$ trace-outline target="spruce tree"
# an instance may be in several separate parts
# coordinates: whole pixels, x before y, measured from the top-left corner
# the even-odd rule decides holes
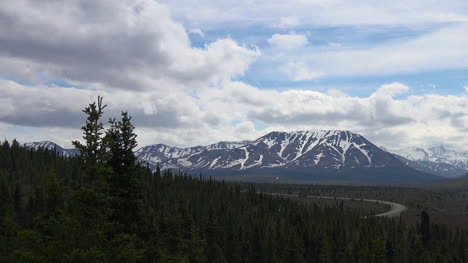
[[[109,119],[110,128],[106,131],[106,135],[104,139],[104,143],[106,151],[106,158],[107,164],[111,169],[118,174],[122,174],[131,170],[136,164],[136,158],[133,152],[137,145],[136,137],[138,136],[134,132],[134,127],[131,121],[131,116],[129,116],[127,111],[121,112],[121,120],[117,122],[115,118]]]
[[[106,134],[103,140],[104,147],[106,151],[104,156],[105,162],[108,167],[112,168],[113,172],[118,173],[116,174],[121,174],[122,164],[122,151],[121,134],[119,126],[119,122],[117,122],[115,118],[111,118],[108,122],[110,125],[109,129],[106,132]]]
[[[121,120],[117,121],[114,118],[109,120],[110,127],[106,132],[104,140],[104,144],[106,160],[105,164],[112,170],[112,174],[108,179],[110,201],[112,213],[111,219],[115,224],[117,232],[136,233],[141,226],[142,218],[143,189],[142,182],[142,169],[136,165],[136,158],[133,152],[134,148],[137,146],[136,137],[133,124],[131,122],[131,118],[126,111],[121,113]]]
[[[101,146],[102,137],[101,139],[102,132],[104,128],[102,123],[99,119],[102,117],[104,108],[108,105],[102,105],[103,97],[98,96],[97,104],[94,102],[90,104],[83,111],[87,116],[85,125],[81,127],[84,133],[83,137],[85,145],[78,141],[72,141],[73,145],[80,151],[81,157],[88,167],[93,167],[101,161],[102,157],[103,149]]]
[[[134,166],[136,162],[136,158],[133,152],[136,147],[137,147],[137,143],[136,139],[137,135],[133,132],[135,128],[131,122],[132,117],[128,115],[127,111],[121,113],[121,121],[119,122],[122,147],[122,161],[124,167],[130,168]]]

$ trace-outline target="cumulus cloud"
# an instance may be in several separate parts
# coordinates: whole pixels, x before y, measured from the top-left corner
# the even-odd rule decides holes
[[[468,127],[467,107],[468,103],[468,96],[447,96],[439,95],[405,96],[409,90],[409,86],[399,83],[393,83],[382,86],[369,96],[363,98],[350,96],[340,93],[325,94],[320,92],[304,90],[289,90],[285,91],[263,90],[238,82],[226,86],[223,91],[212,92],[204,96],[205,100],[212,102],[207,108],[214,107],[220,112],[226,112],[226,118],[231,115],[229,109],[236,108],[235,118],[262,122],[268,124],[268,130],[333,129],[346,129],[355,131],[367,136],[378,144],[394,147],[401,147],[407,145],[428,145],[443,141],[448,143],[458,140],[458,147],[462,147],[468,143],[465,138],[461,143],[460,138]]]
[[[99,1],[77,0],[69,1],[65,4],[59,1],[49,1],[45,3],[30,0],[6,1],[0,8],[0,57],[2,61],[0,70],[4,76],[36,82],[46,79],[61,79],[95,88],[115,88],[131,90],[166,89],[170,87],[174,89],[194,89],[207,86],[213,83],[243,74],[248,66],[258,55],[258,51],[241,45],[230,39],[220,39],[202,48],[192,48],[185,28],[171,18],[168,8],[152,0],[129,1],[125,0],[114,1],[108,0]]]
[[[301,62],[289,62],[285,67],[285,71],[288,76],[294,81],[303,81],[316,79],[321,77],[325,74],[323,72],[315,71],[311,70],[305,63]]]
[[[128,110],[134,117],[135,124],[141,127],[151,127],[155,128],[162,127],[169,129],[181,129],[189,127],[196,127],[203,128],[202,124],[193,121],[203,118],[204,114],[199,109],[195,99],[186,93],[175,91],[163,94],[151,92],[143,93],[138,93],[123,91],[96,91],[74,88],[35,86],[24,86],[9,80],[0,80],[0,92],[2,96],[0,100],[0,121],[8,124],[38,127],[65,127],[69,128],[80,127],[83,121],[83,114],[80,109],[96,99],[98,95],[103,96],[109,105],[107,109],[108,113],[105,118],[119,114],[121,110]]]
[[[133,117],[138,132],[140,145],[163,143],[179,146],[206,144],[222,140],[253,139],[272,130],[345,129],[360,133],[380,145],[395,148],[411,145],[418,146],[443,142],[447,144],[468,145],[465,134],[468,130],[468,95],[456,96],[428,94],[419,96],[407,95],[410,88],[402,83],[392,83],[383,85],[368,97],[353,97],[340,92],[325,93],[307,90],[264,90],[239,82],[227,82],[221,87],[201,90],[198,96],[191,96],[182,92],[173,92],[163,95],[152,93],[135,93],[124,91],[94,91],[71,88],[25,86],[11,81],[1,80],[0,85],[0,108],[0,137],[16,138],[52,139],[61,143],[80,138],[80,128],[85,116],[79,111],[98,95],[102,95],[109,106],[106,117],[117,116],[121,110],[127,109]],[[256,122],[262,122],[267,128],[259,130],[254,127]]]
[[[290,34],[273,34],[269,40],[268,38],[268,42],[272,47],[282,49],[293,49],[305,46],[307,45],[308,41],[307,37],[305,35],[293,33],[288,33]]]

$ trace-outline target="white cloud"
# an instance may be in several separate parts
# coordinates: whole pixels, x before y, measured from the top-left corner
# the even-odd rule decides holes
[[[241,83],[230,83],[221,91],[211,92],[203,96],[205,103],[209,103],[207,110],[215,109],[219,112],[225,112],[224,118],[230,117],[252,121],[261,121],[269,126],[268,130],[334,129],[346,129],[358,132],[380,145],[395,147],[426,145],[443,142],[461,148],[468,144],[468,139],[464,135],[468,130],[468,96],[451,96],[435,95],[409,96],[398,99],[394,97],[404,95],[409,91],[409,87],[400,83],[395,83],[384,85],[378,89],[371,95],[363,98],[348,96],[342,93],[336,94],[326,94],[314,91],[300,90],[289,90],[285,91],[263,90]],[[235,114],[231,114],[231,108],[237,109]]]
[[[401,83],[395,82],[396,83],[387,84],[383,85],[375,92],[370,96],[375,98],[379,97],[390,98],[407,93],[409,91],[409,87]]]
[[[123,91],[91,91],[82,89],[35,86],[25,86],[9,81],[1,80],[0,85],[0,138],[17,138],[22,141],[41,140],[47,139],[65,143],[81,138],[80,129],[85,117],[80,110],[100,94],[108,105],[105,118],[118,115],[120,110],[128,109],[137,128],[139,144],[165,143],[177,146],[187,146],[211,143],[222,140],[253,139],[269,131],[276,130],[335,129],[347,129],[360,133],[379,145],[395,148],[406,146],[416,146],[442,143],[463,149],[468,143],[468,139],[465,135],[468,130],[468,95],[460,96],[436,95],[406,96],[410,87],[400,83],[385,84],[368,97],[353,97],[340,92],[324,93],[306,90],[262,90],[241,82],[225,82],[222,87],[201,90],[197,97],[176,91],[165,94],[151,93],[138,93]],[[266,125],[266,130],[255,130],[254,122],[260,122]]]
[[[287,75],[294,81],[303,81],[316,79],[321,77],[324,75],[322,72],[316,71],[311,70],[305,63],[299,62],[290,62],[286,64],[285,70]]]
[[[216,40],[203,48],[192,48],[185,28],[171,18],[168,8],[152,0],[129,1],[123,0],[116,1],[106,0],[99,1],[71,0],[64,4],[58,1],[50,1],[45,4],[30,0],[18,0],[4,2],[0,8],[0,72],[5,76],[37,83],[45,79],[66,80],[71,83],[97,89],[151,90],[158,89],[162,91],[168,87],[172,89],[199,89],[244,73],[248,66],[259,54],[258,50],[248,48],[228,38]]]
[[[308,40],[306,36],[301,34],[291,33],[287,34],[273,34],[271,38],[267,40],[269,41],[268,42],[272,47],[282,49],[293,49],[303,47],[307,45],[308,44]]]
[[[0,80],[0,92],[2,96],[0,100],[0,122],[18,125],[37,127],[65,127],[69,128],[80,127],[83,120],[82,108],[96,99],[98,95],[102,95],[109,106],[107,110],[109,116],[118,115],[121,110],[128,110],[134,117],[135,124],[141,127],[164,127],[170,129],[193,127],[199,125],[194,121],[202,119],[204,115],[198,107],[196,100],[188,94],[178,91],[172,91],[168,93],[149,92],[139,93],[124,91],[95,91],[73,88],[37,86],[25,86],[6,80]]]

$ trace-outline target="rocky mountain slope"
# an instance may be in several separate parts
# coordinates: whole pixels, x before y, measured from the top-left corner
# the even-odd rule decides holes
[[[320,168],[331,169],[377,167],[401,167],[406,166],[391,154],[380,149],[360,135],[347,131],[321,130],[323,131],[272,132],[253,141],[218,143],[215,148],[211,145],[186,148],[178,148],[160,144],[143,147],[136,152],[138,158],[152,164],[159,163],[162,169],[169,168],[202,169],[221,169],[244,170],[255,168],[271,168],[275,167],[294,168]]]

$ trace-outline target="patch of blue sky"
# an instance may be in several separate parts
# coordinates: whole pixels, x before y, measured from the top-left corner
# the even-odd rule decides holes
[[[241,44],[249,46],[254,45],[260,48],[264,48],[267,44],[267,40],[277,31],[274,31],[270,28],[258,27],[257,25],[252,27],[228,27],[218,28],[206,31],[203,31],[204,37],[196,33],[190,33],[189,35],[192,45],[192,46],[201,48],[208,44],[213,42],[217,40],[217,39],[230,38]]]
[[[2,78],[2,79],[14,82],[21,85],[26,86],[31,86],[34,84],[30,82],[29,81],[16,78],[8,76],[4,76],[0,78]]]
[[[55,79],[54,80],[50,79],[45,79],[45,78],[39,83],[46,86],[53,87],[51,86],[66,88],[68,88],[87,89],[87,88],[81,85],[72,84],[65,80]],[[27,80],[16,78],[5,76],[6,77],[2,77],[2,79],[9,80],[24,86],[32,86],[37,85],[37,83],[33,83]]]
[[[382,44],[389,41],[410,38],[428,33],[446,26],[446,24],[434,24],[436,25],[415,26],[411,27],[399,25],[387,26],[374,26],[370,25],[362,26],[310,26],[304,25],[291,28],[283,28],[267,27],[259,25],[243,26],[235,26],[235,25],[211,29],[203,32],[205,36],[203,37],[196,33],[189,34],[193,47],[203,47],[217,39],[229,37],[242,44],[251,45],[255,45],[261,48],[265,48],[269,47],[268,40],[273,34],[286,34],[293,33],[306,35],[310,45],[325,46],[335,43],[346,46],[364,46]]]
[[[55,86],[65,88],[70,88],[83,89],[87,89],[87,87],[80,85],[73,84],[65,80],[55,79],[53,80],[46,80],[45,83],[48,86]]]
[[[269,127],[269,125],[263,122],[258,120],[254,120],[254,122],[253,120],[254,126],[257,131],[261,131],[264,130]]]
[[[253,23],[241,25],[226,25],[211,28],[203,32],[204,36],[194,33],[189,34],[194,47],[202,47],[219,39],[229,37],[241,44],[258,46],[262,51],[262,55],[249,68],[244,75],[235,79],[262,89],[274,89],[278,90],[297,89],[306,89],[326,92],[333,89],[342,91],[353,96],[364,97],[368,96],[377,90],[381,85],[394,82],[400,82],[410,87],[408,94],[420,95],[425,93],[448,94],[461,94],[465,93],[464,86],[468,86],[468,69],[461,69],[441,70],[401,74],[358,76],[338,76],[332,75],[306,81],[291,81],[290,77],[284,72],[284,60],[274,61],[269,57],[271,53],[268,41],[274,33],[284,34],[293,33],[306,35],[308,39],[308,47],[303,48],[303,52],[312,52],[309,47],[317,51],[321,50],[315,48],[336,49],[345,48],[358,49],[377,47],[389,43],[401,41],[405,42],[438,30],[451,24],[444,23],[407,26],[403,25],[355,26],[312,26],[302,25],[292,28],[278,28]]]
[[[241,123],[242,121],[237,119],[232,121],[231,121],[230,125],[231,123],[231,126],[235,126]]]
[[[395,82],[400,82],[410,87],[409,92],[405,95],[422,95],[428,93],[446,95],[450,94],[455,95],[467,93],[463,87],[468,86],[468,69],[463,70],[443,70],[427,72],[407,74],[401,74],[385,76],[370,76],[348,77],[325,77],[309,81],[291,81],[287,79],[282,79],[256,78],[253,74],[248,74],[240,79],[240,80],[258,88],[265,89],[285,90],[292,89],[303,89],[324,92],[331,90],[339,90],[350,95],[360,97],[367,97],[377,90],[382,85]]]

